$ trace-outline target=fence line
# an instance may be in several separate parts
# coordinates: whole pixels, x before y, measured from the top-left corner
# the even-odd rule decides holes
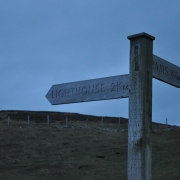
[[[97,127],[98,125],[98,121],[94,121],[94,119],[92,122],[87,119],[83,121],[77,121],[73,120],[69,125],[69,117],[68,119],[67,115],[63,124],[63,120],[59,121],[51,121],[50,123],[50,117],[51,116],[47,115],[47,123],[44,122],[44,121],[41,123],[33,122],[32,117],[31,119],[29,114],[27,117],[27,127],[29,128],[35,125],[38,125],[42,127],[42,125],[46,125],[45,124],[53,126],[54,124],[56,128],[72,128],[70,127],[77,128],[79,126],[81,128],[87,128],[96,124],[97,129],[108,130],[113,129],[120,130],[120,118],[117,119],[117,125],[116,122],[115,124],[113,119],[113,122],[114,123],[112,123],[108,121],[108,122],[104,124],[104,117],[101,117],[101,123],[99,127]],[[14,120],[13,122],[9,115],[7,119],[8,127],[10,127],[10,123],[11,123],[11,127],[15,126],[20,125],[20,127],[24,127],[26,126],[23,120],[21,121]],[[77,125],[77,124],[81,124],[82,125]],[[91,124],[88,123],[93,123]]]

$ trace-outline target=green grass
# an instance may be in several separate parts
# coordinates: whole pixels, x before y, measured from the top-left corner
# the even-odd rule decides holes
[[[46,180],[73,179],[84,180],[94,180],[119,179],[123,180],[127,179],[127,130],[123,132],[110,132],[102,130],[97,130],[94,128],[100,126],[100,123],[92,123],[88,122],[88,128],[65,128],[67,129],[54,128],[54,124],[49,126],[45,125],[31,124],[30,128],[27,127],[27,123],[20,122],[16,122],[7,129],[7,124],[2,121],[0,123],[0,179],[5,180],[31,180],[41,179]],[[180,168],[180,131],[177,129],[176,131],[168,132],[161,131],[161,133],[152,133],[153,155],[152,175],[154,180],[179,179],[180,175],[179,166]],[[111,124],[104,124],[105,127],[117,128],[117,125]],[[127,125],[123,125],[121,128],[127,129]],[[103,156],[105,158],[96,158],[99,156]],[[84,124],[79,122],[79,125],[84,126]]]

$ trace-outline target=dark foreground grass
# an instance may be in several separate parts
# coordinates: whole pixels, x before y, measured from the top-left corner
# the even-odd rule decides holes
[[[94,180],[119,179],[123,180],[127,179],[127,131],[121,132],[110,132],[102,130],[97,130],[93,128],[99,125],[95,123],[87,128],[68,128],[62,129],[49,126],[41,126],[35,125],[30,128],[23,126],[20,127],[18,123],[14,126],[8,128],[2,123],[0,123],[0,179],[5,180],[35,180],[39,179],[48,180],[70,179],[87,180]],[[177,129],[176,131],[168,132],[164,132],[164,131],[152,134],[153,144],[153,164],[152,171],[153,179],[164,180],[175,179],[173,180],[180,179],[180,131]],[[126,129],[128,129],[126,125],[120,127]]]

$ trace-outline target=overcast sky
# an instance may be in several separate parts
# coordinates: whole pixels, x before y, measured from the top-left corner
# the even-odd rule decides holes
[[[128,117],[128,99],[120,99],[52,106],[45,97],[45,95],[53,84],[59,84],[63,83],[111,76],[125,74],[129,74],[129,59],[130,41],[126,38],[130,35],[142,32],[148,33],[156,38],[153,42],[153,53],[158,56],[180,66],[180,1],[173,1],[167,0],[159,1],[153,0],[149,1],[117,0],[14,0],[0,0],[0,70],[1,74],[0,79],[1,84],[0,89],[0,110],[34,110],[72,112],[102,116],[107,116]],[[159,81],[153,79],[153,121],[163,123],[167,117],[170,124],[176,125],[180,125],[180,89],[174,87]]]

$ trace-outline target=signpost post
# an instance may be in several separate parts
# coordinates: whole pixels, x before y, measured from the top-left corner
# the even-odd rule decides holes
[[[151,160],[152,162],[151,153],[151,133],[152,111],[152,77],[176,87],[180,89],[180,67],[177,66],[153,54],[153,43],[154,37],[146,33],[140,33],[127,37],[130,41],[130,74],[95,79],[61,84],[53,85],[46,95],[46,97],[52,105],[94,101],[122,98],[129,98],[129,110],[128,133],[128,180],[151,180]]]
[[[152,110],[152,63],[153,55],[152,57],[153,45],[153,41],[155,38],[145,33],[141,33],[136,35],[128,36],[128,38],[130,41],[130,77],[129,100],[129,110],[128,133],[128,180],[151,180],[151,132]]]

